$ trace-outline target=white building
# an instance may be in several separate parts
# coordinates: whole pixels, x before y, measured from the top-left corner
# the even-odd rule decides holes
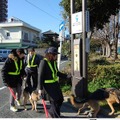
[[[32,26],[29,24],[28,24],[25,22],[17,18],[13,17],[11,17],[7,22],[1,23],[0,24],[0,48],[20,48],[20,47],[24,48],[31,47],[35,47],[37,46],[36,42],[35,42],[37,38],[40,38],[41,32],[41,30]]]

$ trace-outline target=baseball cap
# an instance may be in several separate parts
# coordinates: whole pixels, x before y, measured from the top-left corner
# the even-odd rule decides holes
[[[25,53],[24,49],[20,48],[15,51],[22,53],[21,54],[23,53],[24,55]]]
[[[45,53],[57,54],[61,54],[56,50],[58,49],[54,47],[50,47],[46,49]]]
[[[27,50],[31,51],[35,51],[34,47],[32,47]]]

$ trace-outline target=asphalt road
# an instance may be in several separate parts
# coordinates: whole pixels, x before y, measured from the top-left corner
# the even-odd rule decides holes
[[[46,117],[42,103],[42,101],[40,100],[37,105],[38,112],[32,111],[31,109],[31,105],[28,101],[28,103],[26,107],[29,109],[26,112],[23,108],[23,106],[17,107],[19,110],[20,111],[13,113],[15,112],[10,111],[9,95],[10,94],[8,88],[5,87],[2,81],[1,74],[0,75],[0,118],[46,118]],[[87,116],[83,115],[76,116],[77,110],[75,110],[75,108],[71,106],[69,105],[71,104],[67,104],[69,103],[65,100],[62,106],[61,111],[62,115],[65,116],[67,117],[65,118],[87,118],[85,117]],[[107,116],[102,113],[97,117],[102,118],[108,118],[108,116]],[[66,62],[64,61],[61,62],[61,67],[60,69],[64,68],[62,67],[66,65],[67,61]],[[47,101],[46,101],[45,100],[47,108],[51,107],[49,106],[49,102]],[[1,69],[3,65],[4,64],[0,62],[0,71]],[[107,113],[108,115],[108,110]],[[113,118],[115,118],[114,116]],[[22,102],[22,99],[21,100]]]
[[[2,81],[1,74],[0,75],[0,118],[45,118],[45,115],[43,107],[41,100],[39,101],[38,106],[38,113],[34,111],[31,111],[31,106],[29,102],[28,103],[27,105],[28,111],[25,111],[23,108],[23,106],[18,107],[19,111],[15,113],[11,111],[10,110],[9,96],[9,92],[8,88],[5,87]],[[3,65],[3,63],[0,63],[0,71]],[[22,99],[21,100],[22,102]]]
[[[9,94],[9,89],[6,87],[4,85],[2,81],[1,74],[0,75],[0,118],[44,118],[46,117],[45,114],[43,106],[41,100],[38,102],[38,107],[37,105],[38,111],[39,112],[32,111],[31,108],[31,103],[30,105],[29,100],[27,106],[28,110],[26,112],[23,108],[23,106],[17,107],[19,110],[19,111],[15,113],[11,111],[10,110],[9,96],[10,92]],[[0,71],[4,63],[0,62]],[[46,101],[47,108],[49,108],[49,103],[50,102]],[[64,63],[65,65],[65,62],[61,63],[63,64]],[[22,102],[22,99],[21,100]]]

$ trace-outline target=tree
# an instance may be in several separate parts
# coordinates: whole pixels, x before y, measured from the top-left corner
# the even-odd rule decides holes
[[[113,0],[115,1],[111,0],[88,0],[87,5],[87,9],[90,13],[90,28],[92,33],[94,29],[95,26],[98,29],[102,29],[104,24],[109,22],[109,19],[111,15],[116,15],[118,13],[119,7],[119,0]],[[63,14],[64,12],[63,16],[64,15],[63,17],[66,19],[70,18],[70,0],[62,0],[59,5],[62,7],[63,7],[64,11]],[[75,11],[77,12],[82,11],[82,0],[75,0]]]
[[[117,59],[117,51],[116,47],[117,49],[118,37],[118,20],[117,16],[112,15],[109,20],[110,22],[105,24],[102,30],[98,29],[100,30],[96,30],[96,28],[94,31],[93,38],[101,40],[103,55],[108,56],[106,57],[111,57],[115,59]]]
[[[87,9],[90,13],[90,28],[89,37],[90,39],[94,31],[94,29],[95,27],[98,31],[99,29],[101,30],[103,29],[105,24],[108,23],[109,23],[109,19],[111,15],[115,15],[114,16],[118,13],[119,9],[119,0],[113,0],[115,1],[111,0],[87,0]],[[63,15],[64,19],[70,19],[71,15],[70,14],[70,0],[63,0],[60,2],[60,6],[63,7],[64,10]],[[118,37],[117,39],[118,33],[118,23],[117,26],[116,25],[114,34],[113,38],[114,36],[114,41],[115,53],[114,58],[117,58],[117,45]],[[82,0],[75,0],[75,11],[77,12],[82,11]],[[107,35],[102,43],[105,43],[101,45],[104,45],[104,49],[105,51],[105,47],[110,49],[110,44],[109,46],[110,41],[108,40]],[[110,54],[110,52],[111,51],[106,51],[109,52],[108,54]]]

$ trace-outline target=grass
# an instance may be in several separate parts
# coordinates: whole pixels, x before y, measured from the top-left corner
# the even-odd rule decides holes
[[[71,94],[71,87],[68,85],[66,85],[62,87],[62,91],[64,96],[70,96]],[[108,114],[111,110],[108,105],[106,101],[102,101],[101,103],[100,101],[100,106],[106,110],[107,112],[108,110]],[[111,58],[104,58],[104,59],[112,64],[116,63],[120,64],[120,55],[118,55],[118,59],[115,60],[115,61]],[[115,116],[116,118],[119,113],[120,115],[120,105],[116,103],[117,104],[113,104],[113,105],[115,109]],[[91,55],[89,60],[91,61],[95,61],[97,58],[98,60],[102,58],[102,56],[96,55],[92,55],[94,54]],[[68,71],[68,68],[67,67],[63,70]],[[69,70],[70,72],[70,67]]]

